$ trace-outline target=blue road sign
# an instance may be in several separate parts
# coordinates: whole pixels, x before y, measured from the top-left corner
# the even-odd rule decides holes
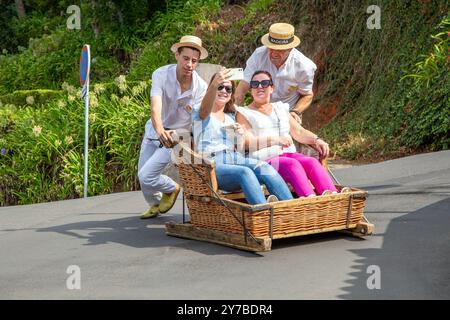
[[[81,87],[84,87],[86,82],[88,82],[89,78],[90,66],[90,46],[85,44],[82,49],[82,51],[80,57],[80,83]]]

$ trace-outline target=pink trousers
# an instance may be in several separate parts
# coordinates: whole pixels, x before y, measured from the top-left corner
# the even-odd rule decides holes
[[[316,158],[311,157],[298,153],[285,153],[266,161],[275,168],[286,182],[291,184],[298,196],[307,196],[315,193],[311,184],[315,187],[318,195],[321,195],[325,190],[338,191],[334,185],[332,180],[325,169]]]

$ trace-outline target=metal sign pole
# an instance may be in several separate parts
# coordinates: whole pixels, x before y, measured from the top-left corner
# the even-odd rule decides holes
[[[90,45],[85,44],[82,49],[80,60],[80,83],[82,87],[81,97],[85,102],[85,128],[84,151],[84,198],[88,198],[88,164],[89,130],[89,86],[90,80],[89,76],[90,68]]]
[[[84,153],[84,198],[88,198],[88,158],[89,126],[89,78],[88,78],[85,85],[86,85],[85,104],[85,132]]]

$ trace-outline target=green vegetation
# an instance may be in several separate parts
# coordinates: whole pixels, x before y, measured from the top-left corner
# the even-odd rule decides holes
[[[23,105],[40,105],[45,104],[59,97],[62,92],[58,90],[40,89],[35,90],[17,90],[10,94],[5,95],[0,97],[0,106],[7,104],[18,105],[18,106]]]
[[[354,10],[347,1],[335,9],[325,30],[330,27],[332,37],[326,42],[324,72],[319,74],[318,81],[325,83],[325,88],[317,98],[319,105],[332,105],[338,103],[337,113],[333,120],[321,131],[332,143],[339,156],[350,159],[394,157],[416,152],[448,149],[450,140],[449,61],[449,6],[443,2],[437,4],[426,1],[376,1],[382,10],[382,30],[367,30],[365,22],[368,16],[362,9],[368,7],[361,4],[361,10]]]
[[[340,1],[332,4],[325,0],[271,0],[227,1],[213,0],[167,1],[163,0],[109,1],[100,0],[83,2],[81,6],[81,29],[68,30],[66,26],[68,0],[50,1],[23,0],[26,15],[19,19],[15,2],[0,1],[5,9],[0,19],[0,205],[23,204],[80,197],[83,193],[84,103],[79,99],[78,74],[80,49],[84,43],[90,43],[92,52],[89,160],[89,195],[138,189],[137,164],[144,125],[150,114],[148,95],[151,73],[160,66],[175,61],[169,47],[184,34],[196,34],[202,38],[210,54],[206,62],[217,63],[230,67],[242,66],[256,47],[260,46],[259,37],[266,33],[271,23],[285,21],[294,24],[302,42],[299,49],[318,64],[314,104],[310,109],[326,115],[320,122],[321,131],[339,157],[350,159],[372,159],[389,158],[417,152],[448,149],[450,144],[449,7],[444,1],[412,0]],[[381,30],[369,30],[366,26],[368,6],[374,4],[381,7]]]
[[[59,100],[51,102],[40,108],[29,106],[17,107],[13,105],[5,105],[0,110],[0,149],[2,150],[0,166],[0,197],[1,204],[29,203],[78,197],[83,195],[83,178],[84,156],[83,148],[84,130],[84,103],[78,98],[80,93],[75,87],[66,84]],[[149,81],[143,81],[131,87],[126,81],[124,76],[116,78],[116,84],[108,90],[101,84],[94,85],[90,97],[89,186],[89,196],[116,191],[134,190],[138,187],[137,176],[137,163],[143,128],[149,115],[148,97]]]
[[[80,5],[81,12],[80,29],[67,30],[66,21],[72,15],[65,10],[74,2],[69,0],[53,1],[42,1],[24,0],[25,9],[31,12],[26,17],[19,19],[15,14],[14,2],[5,4],[6,11],[0,20],[0,25],[5,26],[0,32],[0,95],[8,94],[16,90],[39,89],[37,88],[58,89],[64,81],[72,85],[78,85],[79,69],[78,64],[81,46],[85,43],[91,44],[92,69],[91,78],[93,82],[100,82],[109,81],[115,77],[128,71],[131,60],[139,51],[144,42],[153,37],[151,24],[153,23],[152,17],[166,11],[166,0],[106,1],[102,0],[86,1]],[[3,6],[4,0],[0,0]]]
[[[130,79],[140,80],[149,78],[154,70],[161,66],[169,63],[173,63],[173,55],[170,49],[172,44],[179,41],[180,35],[195,33],[196,25],[203,25],[208,24],[207,15],[219,10],[220,6],[220,1],[216,0],[199,0],[195,1],[173,1],[168,7],[168,13],[163,13],[159,12],[155,14],[154,18],[148,26],[149,32],[152,38],[142,51],[141,56],[132,62],[129,75]]]
[[[52,31],[29,41],[28,47],[16,51],[4,49],[0,59],[0,205],[23,204],[80,197],[83,193],[84,139],[84,105],[79,98],[80,90],[75,87],[78,83],[80,49],[85,42],[91,44],[93,61],[91,72],[89,163],[89,195],[138,189],[137,170],[139,151],[144,126],[150,114],[148,94],[151,74],[155,68],[174,60],[169,46],[188,30],[193,31],[196,25],[205,21],[206,13],[219,9],[219,1],[201,0],[192,2],[176,1],[167,6],[154,4],[166,1],[137,1],[132,11],[127,1],[114,1],[112,10],[106,2],[98,2],[97,15],[87,16],[80,30],[65,30],[65,19],[59,18],[60,24]],[[21,21],[11,18],[17,25],[26,25],[35,20],[43,26],[49,18],[37,12]],[[113,14],[122,14],[123,27],[115,29],[116,22],[110,20]],[[122,74],[127,73],[133,56],[138,56],[128,78]],[[133,16],[154,17],[148,20],[126,21]],[[101,26],[98,37],[90,26],[94,22]],[[69,4],[61,1],[59,5],[63,11]],[[139,55],[142,46],[146,46],[143,54]],[[82,7],[82,12],[88,12],[87,8]],[[150,10],[152,14],[143,14]],[[152,64],[149,59],[155,59]]]

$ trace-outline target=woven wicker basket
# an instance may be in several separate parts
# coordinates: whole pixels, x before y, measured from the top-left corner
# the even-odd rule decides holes
[[[236,234],[241,234],[249,232],[256,237],[269,237],[274,239],[314,233],[354,228],[362,220],[367,192],[354,188],[349,192],[309,198],[301,198],[258,205],[248,205],[242,193],[226,194],[222,193],[218,190],[214,167],[214,162],[203,159],[186,147],[181,147],[177,163],[181,182],[183,186],[192,225],[196,227]],[[339,191],[342,186],[336,185]]]

